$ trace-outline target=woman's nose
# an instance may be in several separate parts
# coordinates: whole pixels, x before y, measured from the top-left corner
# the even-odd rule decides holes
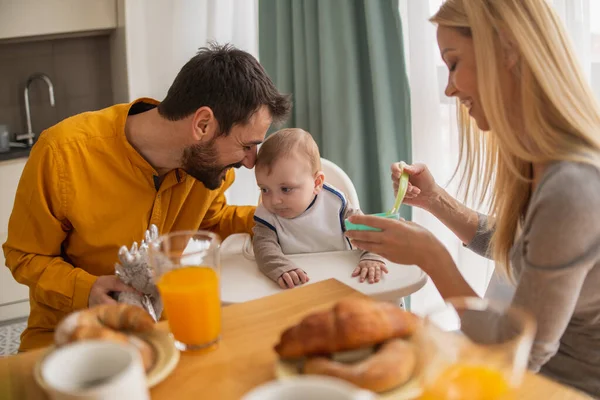
[[[447,97],[453,97],[455,94],[456,93],[456,89],[451,80],[452,79],[448,79],[447,85],[444,92]]]

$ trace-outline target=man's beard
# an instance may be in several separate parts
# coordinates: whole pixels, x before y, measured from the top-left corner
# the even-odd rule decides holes
[[[204,144],[200,143],[185,148],[182,157],[182,167],[185,172],[204,184],[207,189],[212,190],[218,189],[221,185],[226,176],[226,172],[231,168],[241,168],[242,162],[225,166],[218,163],[218,153],[213,139],[209,142]]]

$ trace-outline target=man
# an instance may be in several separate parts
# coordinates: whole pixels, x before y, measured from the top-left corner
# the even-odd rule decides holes
[[[291,107],[289,98],[279,93],[257,60],[247,53],[228,46],[212,46],[201,50],[180,71],[163,102],[144,99],[74,116],[63,121],[42,133],[32,150],[20,181],[9,225],[8,239],[3,248],[7,265],[18,282],[29,286],[31,311],[27,329],[22,333],[20,350],[24,351],[51,344],[53,329],[63,317],[72,311],[104,303],[114,303],[110,292],[134,290],[120,282],[113,273],[119,247],[140,240],[151,223],[157,225],[161,234],[178,230],[209,229],[224,238],[233,233],[251,232],[254,208],[227,206],[224,193],[234,180],[233,168],[253,168],[256,157],[256,146],[262,142],[271,123],[286,119]]]

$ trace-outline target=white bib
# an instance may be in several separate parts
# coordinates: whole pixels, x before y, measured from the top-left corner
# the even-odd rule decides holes
[[[343,218],[347,203],[345,196],[338,190],[328,184],[324,184],[323,189],[318,195],[310,207],[301,215],[292,219],[283,218],[269,212],[262,204],[257,207],[254,218],[256,222],[265,225],[276,233],[282,250],[284,254],[296,254],[335,251],[351,249],[350,243],[344,235]]]

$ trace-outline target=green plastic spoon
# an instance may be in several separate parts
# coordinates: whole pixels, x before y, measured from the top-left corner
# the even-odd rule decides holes
[[[402,172],[399,181],[399,188],[397,196],[395,202],[394,207],[389,211],[385,213],[369,214],[372,216],[390,219],[399,220],[400,218],[399,213],[399,209],[402,202],[406,194],[408,186],[409,176],[407,172]],[[373,231],[380,231],[380,229],[374,228],[366,225],[358,224],[351,223],[348,219],[344,221],[346,230]],[[404,169],[405,163],[401,163],[402,170]]]
[[[409,175],[408,173],[404,171],[405,164],[402,161],[400,165],[402,172],[399,181],[399,186],[397,194],[393,208],[388,212],[389,215],[396,214],[399,212],[400,207],[408,189]]]

